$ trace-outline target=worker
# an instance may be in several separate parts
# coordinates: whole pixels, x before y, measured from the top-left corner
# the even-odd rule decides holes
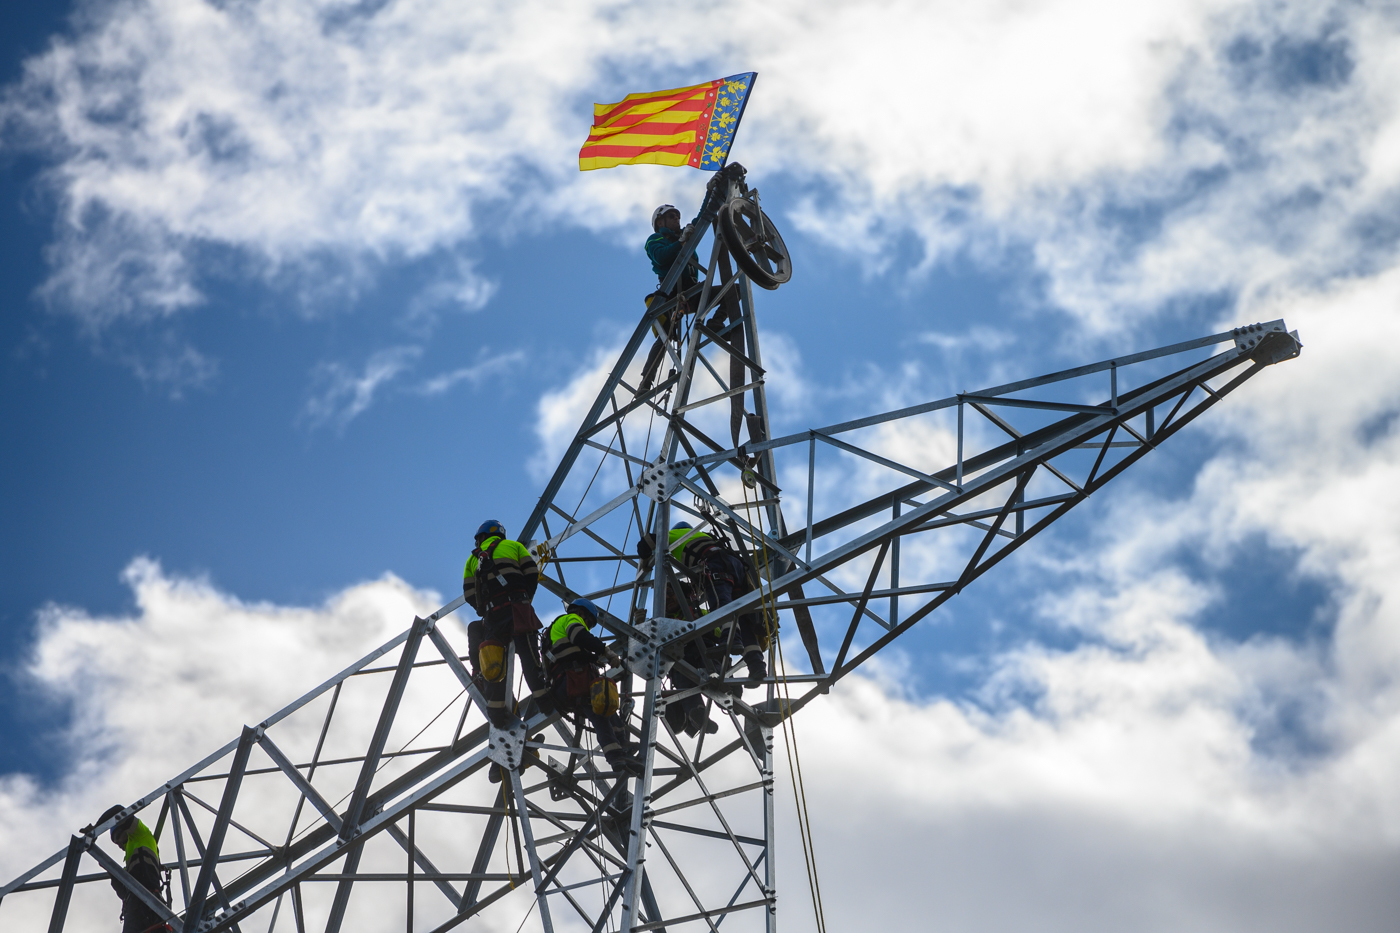
[[[722,538],[716,538],[683,522],[677,522],[669,532],[669,545],[673,557],[690,576],[705,587],[711,612],[752,591],[747,565]],[[737,629],[740,639],[739,647],[748,672],[745,686],[754,687],[760,686],[768,674],[763,652],[768,641],[766,627],[751,613],[742,613],[737,620]],[[649,539],[644,537],[639,543],[639,552],[652,548]]]
[[[159,858],[157,842],[148,827],[134,815],[130,814],[116,823],[109,833],[110,840],[124,852],[126,870],[140,884],[161,900],[163,868]],[[113,878],[111,882],[113,888],[122,900],[122,933],[158,933],[169,929],[166,923],[132,891]],[[97,826],[121,812],[124,808],[118,804],[106,810],[96,823]]]
[[[649,309],[656,301],[664,301],[674,294],[681,294],[676,313],[667,313],[658,318],[655,326],[659,338],[651,349],[643,369],[638,391],[645,392],[653,382],[664,357],[666,340],[678,340],[681,328],[673,326],[691,307],[684,295],[697,284],[698,261],[692,252],[678,281],[679,288],[667,293],[658,290],[647,296],[646,302]],[[653,232],[645,242],[645,251],[660,282],[664,280],[693,235],[693,224],[682,228],[679,209],[668,203],[657,207],[652,215]]]
[[[703,730],[712,734],[718,730],[718,725],[708,718],[703,694],[690,692],[678,700],[668,698],[665,710],[666,719],[674,732],[683,732],[693,737]],[[693,621],[705,613],[693,582],[683,575],[671,575],[667,585],[664,611],[665,617]],[[711,673],[706,656],[714,657],[713,637],[707,633],[704,637],[705,651],[694,641],[688,641],[683,648],[682,660],[704,678]],[[674,664],[668,674],[672,690],[677,693],[685,693],[700,685],[700,681],[691,676],[682,664]],[[639,540],[637,550],[643,570],[648,569],[653,556],[652,537],[644,532]],[[645,610],[639,610],[635,622],[640,623],[646,618]]]
[[[656,208],[652,215],[653,232],[645,242],[645,251],[660,282],[665,278],[689,241],[694,231],[693,225],[681,226],[680,210],[671,204],[663,204]],[[685,292],[697,284],[698,261],[692,253],[679,279],[680,291]]]
[[[553,712],[553,703],[540,667],[535,634],[542,626],[531,604],[538,584],[539,568],[526,546],[508,538],[503,525],[497,520],[483,521],[474,538],[476,545],[464,568],[463,598],[481,617],[468,625],[469,653],[476,673],[484,681],[488,718],[499,728],[510,722],[511,712],[507,705],[506,654],[509,645],[514,644],[520,666],[532,695],[520,711],[527,720],[537,712],[547,715]]]
[[[595,732],[600,749],[613,771],[620,775],[641,773],[641,765],[627,755],[618,735],[618,727],[622,725],[616,718],[619,706],[617,685],[599,671],[605,661],[614,666],[621,666],[621,659],[605,642],[589,630],[599,621],[600,608],[588,599],[580,597],[568,603],[564,613],[555,619],[543,637],[542,652],[552,683],[553,696],[558,709],[584,715]]]

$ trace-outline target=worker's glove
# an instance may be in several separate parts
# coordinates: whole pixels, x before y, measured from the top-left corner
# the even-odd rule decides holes
[[[694,231],[694,223],[689,223],[681,230],[681,240],[688,240]]]
[[[638,557],[644,562],[649,561],[654,553],[654,539],[650,535],[643,533],[638,540],[637,549]]]
[[[614,651],[609,648],[605,655],[608,662],[611,666],[618,667],[622,666],[622,658]]]

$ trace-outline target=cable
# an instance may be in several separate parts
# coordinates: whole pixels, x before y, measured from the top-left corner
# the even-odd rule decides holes
[[[811,827],[810,810],[805,793],[805,782],[802,771],[795,727],[788,712],[791,708],[791,697],[776,616],[776,598],[771,589],[771,574],[768,562],[768,549],[765,543],[761,550],[763,571],[758,580],[765,627],[770,641],[770,662],[776,654],[777,677],[780,721],[783,731],[798,818],[800,836],[818,933],[827,933],[815,853],[815,842]],[[746,483],[743,487],[750,542],[754,551],[759,552],[759,544],[753,533],[755,525]],[[762,509],[758,508],[758,528],[759,536],[764,535]],[[769,590],[764,590],[764,579],[769,582]]]
[[[537,898],[531,901],[530,906],[523,918],[521,922],[517,928],[516,933],[520,933],[529,917],[533,911],[537,903]]]
[[[388,756],[384,756],[380,764],[375,770],[376,775],[418,738],[430,727],[468,691],[464,688],[421,729],[396,752]],[[334,809],[351,797],[354,792],[353,787],[352,790],[343,795],[331,808]],[[294,837],[293,841],[299,839],[313,828],[315,824],[313,823]]]

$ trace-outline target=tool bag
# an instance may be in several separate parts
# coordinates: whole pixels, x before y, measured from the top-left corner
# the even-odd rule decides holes
[[[483,641],[478,652],[478,670],[485,679],[490,682],[498,682],[504,679],[505,673],[505,660],[506,646],[500,643],[491,641]]]
[[[568,669],[563,672],[564,691],[572,707],[592,712],[596,715],[607,716],[615,714],[620,706],[620,696],[616,683],[612,680],[587,669]]]
[[[616,682],[609,678],[600,676],[592,681],[589,690],[589,698],[591,707],[594,714],[600,716],[611,716],[618,712],[620,705],[620,697]]]
[[[589,697],[592,683],[596,676],[595,672],[584,669],[565,669],[564,676],[565,694],[571,701],[575,701],[575,705],[582,705],[578,702]]]

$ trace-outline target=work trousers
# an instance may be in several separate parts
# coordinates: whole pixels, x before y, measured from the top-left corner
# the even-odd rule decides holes
[[[535,633],[541,626],[529,603],[509,603],[488,610],[484,618],[473,621],[468,626],[469,651],[475,673],[480,673],[480,650],[483,642],[493,642],[504,646],[514,644],[516,659],[533,698],[538,699],[550,691],[541,671]],[[509,719],[513,697],[508,695],[508,677],[497,681],[483,680],[488,715],[497,725]],[[533,622],[525,620],[525,612]]]
[[[165,926],[162,920],[134,894],[123,887],[119,892],[123,899],[123,920],[122,933],[146,933],[151,930],[163,930]],[[128,865],[128,871],[140,884],[159,898],[161,886],[160,871],[153,863],[143,860],[136,860]]]
[[[568,694],[566,678],[557,675],[553,685],[553,693],[558,709],[582,714],[595,734],[600,750],[610,763],[623,756],[624,749],[618,735],[620,725],[620,716],[601,716],[593,712],[589,697],[572,697]]]
[[[748,581],[747,569],[739,556],[717,549],[712,549],[704,558],[708,588],[714,599],[712,611],[730,602],[737,596],[742,596],[752,591]],[[760,616],[754,613],[744,613],[737,618],[738,649],[746,656],[755,653],[761,654],[765,630]]]
[[[680,732],[687,721],[703,722],[705,716],[703,708],[705,697],[698,692],[682,699],[679,703],[668,704],[666,711],[667,719],[674,731]],[[707,669],[699,642],[691,641],[685,647],[682,655],[685,661],[701,673]],[[672,687],[678,690],[687,690],[700,684],[677,665],[670,670],[669,679]]]

